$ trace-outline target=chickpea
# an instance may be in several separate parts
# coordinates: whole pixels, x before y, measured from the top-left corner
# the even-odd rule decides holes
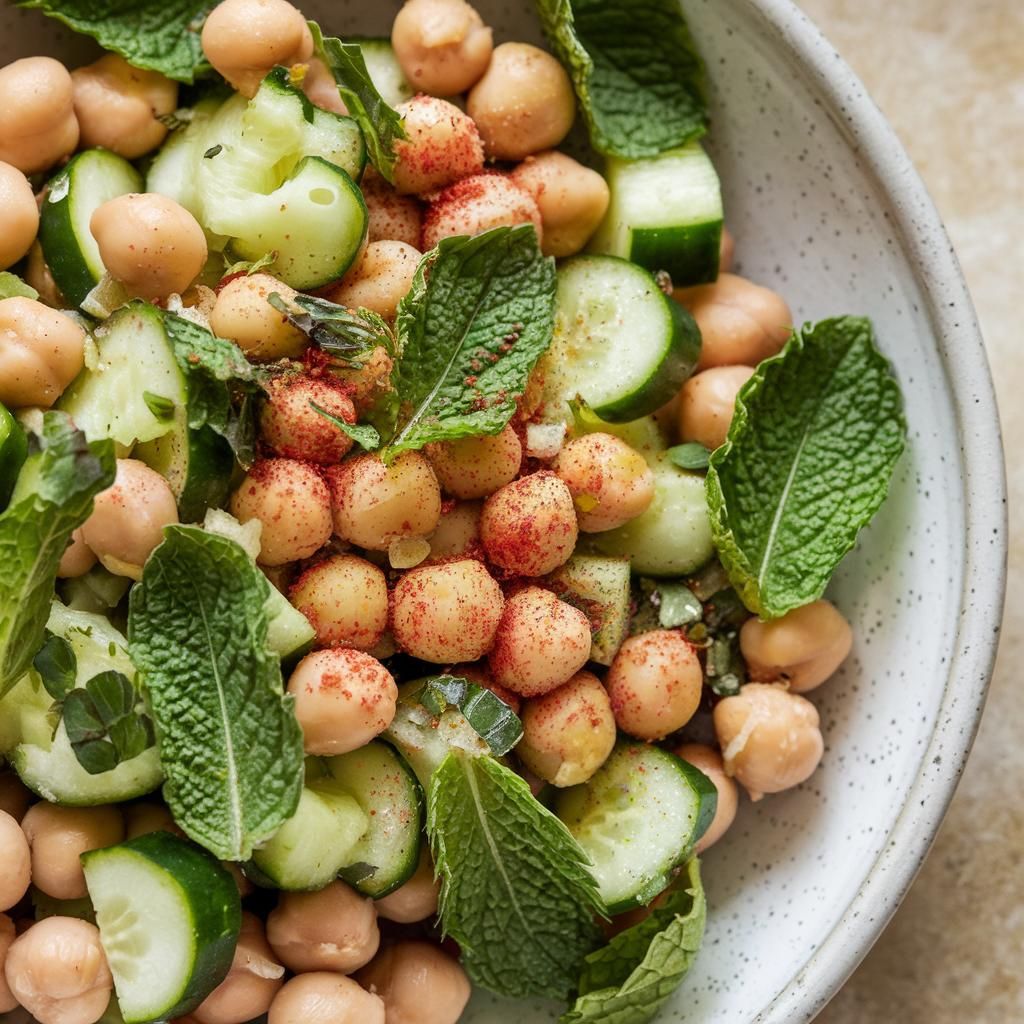
[[[170,810],[163,804],[145,801],[123,806],[125,826],[125,839],[132,839],[142,835],[163,831],[180,836],[184,835],[175,823]]]
[[[283,984],[284,967],[275,960],[273,951],[267,942],[262,921],[250,912],[243,912],[240,932],[230,969],[226,977],[191,1014],[197,1024],[243,1024],[266,1013]]]
[[[471,118],[452,103],[424,95],[417,95],[396,108],[403,119],[407,138],[396,142],[394,147],[397,161],[394,171],[395,186],[399,194],[425,194],[443,188],[456,180],[482,172],[484,161],[483,144],[476,126]]]
[[[338,282],[330,287],[326,295],[330,300],[354,309],[364,307],[391,321],[396,315],[399,302],[410,290],[421,256],[419,250],[401,241],[383,240],[369,243],[358,263]]]
[[[599,679],[590,672],[582,671],[560,687],[542,696],[526,701],[522,714],[523,737],[515,751],[525,766],[540,778],[558,787],[568,787],[586,782],[607,759],[616,741],[616,724],[608,694]]]
[[[9,163],[0,162],[0,270],[6,270],[26,255],[36,238],[39,225],[39,211],[31,186],[24,173]]]
[[[485,503],[481,517],[481,539],[490,562],[519,575],[536,576],[547,574],[566,562],[573,552],[578,536],[577,518],[571,492],[559,477],[548,471],[541,471],[509,483],[490,496]]]
[[[577,254],[582,250],[605,216],[610,200],[609,188],[603,176],[562,153],[552,150],[528,158],[511,172],[511,179],[534,198],[540,213],[543,227],[542,252],[560,258]]]
[[[34,300],[22,296],[0,300],[0,402],[12,410],[34,405],[48,409],[84,367],[85,330],[73,319]]]
[[[8,952],[16,937],[16,929],[13,921],[7,915],[0,913],[0,1014],[7,1013],[16,1009],[18,1004],[6,982],[4,968]]]
[[[805,693],[822,684],[834,673],[849,654],[852,644],[852,631],[848,622],[830,601],[822,599],[793,610],[778,619],[766,622],[756,618],[748,620],[740,630],[740,646],[752,680],[762,682],[785,681],[792,693]]]
[[[71,540],[62,557],[58,568],[57,577],[62,578],[75,578],[84,575],[97,563],[97,557],[84,541],[82,527],[72,531]]]
[[[562,449],[555,467],[557,474],[572,494],[580,530],[587,532],[600,532],[616,528],[644,513],[652,503],[655,493],[654,475],[643,456],[618,437],[603,433],[590,433],[571,440]]]
[[[413,657],[438,664],[477,660],[491,649],[504,605],[501,588],[480,562],[468,559],[414,569],[403,576],[394,590],[392,627],[397,643]]]
[[[496,227],[533,223],[538,239],[542,241],[542,220],[537,204],[531,195],[506,175],[495,173],[484,173],[465,178],[446,188],[428,206],[423,220],[422,241],[424,249],[431,249],[446,237],[461,235],[476,235]]]
[[[357,368],[348,368],[341,366],[332,366],[330,371],[333,377],[341,382],[347,389],[358,413],[362,414],[370,411],[379,397],[391,389],[391,375],[394,364],[391,357],[383,346],[376,346]]]
[[[313,408],[313,404],[345,422],[354,424],[357,418],[354,406],[344,387],[332,378],[318,378],[299,375],[281,377],[271,382],[268,388],[268,398],[261,412],[260,424],[263,438],[276,454],[283,457],[324,464],[338,463],[351,449],[353,442],[343,431]]]
[[[425,537],[435,529],[440,519],[441,503],[439,485],[427,459],[418,452],[404,452],[386,467],[376,454],[359,455],[327,470],[328,482],[331,490],[335,533],[344,540],[371,551],[384,551],[396,540],[408,537]]]
[[[152,551],[163,541],[163,527],[179,522],[175,499],[165,479],[140,461],[132,459],[118,459],[114,484],[96,496],[92,513],[81,528],[83,540],[108,570],[118,575],[139,579],[144,565]]]
[[[793,319],[786,301],[776,293],[730,273],[720,273],[715,283],[679,289],[673,293],[674,298],[688,309],[696,321],[702,336],[702,350],[697,367],[698,371],[717,366],[741,364],[755,366],[764,359],[779,352],[789,337]]]
[[[712,451],[724,444],[732,421],[737,393],[755,372],[750,366],[716,366],[696,374],[686,381],[680,393],[678,414],[679,436],[684,441],[696,441]]]
[[[716,812],[711,824],[694,848],[694,853],[700,855],[717,842],[731,826],[735,818],[738,805],[738,790],[735,782],[726,773],[721,753],[711,747],[699,744],[685,744],[674,751],[677,756],[695,767],[708,777],[717,790],[718,798]]]
[[[155,193],[121,195],[104,203],[93,212],[90,222],[90,230],[97,243],[101,260],[111,276],[121,282],[129,292],[143,299],[164,299],[171,294],[184,292],[203,269],[208,255],[205,235],[200,225],[189,211],[172,199]]]
[[[348,114],[348,109],[341,97],[336,79],[331,71],[319,58],[313,57],[308,62],[308,67],[302,82],[302,87],[308,99],[317,107],[344,116]]]
[[[168,135],[168,129],[159,117],[173,113],[177,106],[178,84],[155,71],[135,68],[117,54],[106,54],[94,63],[71,72],[74,108],[81,131],[80,140],[82,147],[104,147],[132,161],[158,147]]]
[[[456,677],[464,678],[492,692],[519,716],[522,705],[522,699],[518,694],[495,682],[486,662],[479,662],[474,664],[458,665],[451,668],[450,674]]]
[[[719,265],[719,274],[730,272],[734,261],[735,251],[735,239],[731,232],[723,225],[720,242]]]
[[[230,279],[219,291],[210,319],[210,327],[217,336],[234,340],[251,360],[262,361],[301,357],[309,343],[308,337],[288,321],[287,317],[270,304],[269,297],[277,292],[285,303],[290,303],[298,293],[289,286],[268,274],[256,273]]]
[[[469,980],[456,960],[433,944],[420,941],[401,941],[385,949],[359,974],[358,980],[371,992],[381,997],[385,1005],[387,1024],[456,1024],[469,999],[471,990]]]
[[[380,998],[368,992],[351,979],[334,973],[314,972],[300,975],[289,980],[275,998],[268,1015],[268,1024],[385,1024],[385,1006]]]
[[[824,745],[819,725],[819,715],[813,704],[799,695],[790,693],[782,686],[757,683],[749,683],[740,688],[740,694],[720,700],[713,712],[714,723],[727,774],[737,779],[747,790],[752,800],[760,800],[765,793],[776,793],[800,784],[812,775],[823,755]]]
[[[384,573],[375,565],[354,555],[342,554],[331,557],[302,573],[290,594],[291,603],[304,614],[316,630],[318,646],[340,645],[368,651],[378,644],[387,626],[388,616],[388,591]]]
[[[295,697],[294,711],[304,734],[304,746],[307,754],[327,756],[349,752],[363,746],[387,728],[396,713],[397,687],[390,673],[377,659],[364,652],[347,648],[334,648],[309,654],[299,662],[288,681],[288,692]]]
[[[703,673],[695,651],[679,631],[655,630],[626,639],[613,661],[606,679],[606,685],[619,729],[641,740],[659,740],[685,725],[696,712],[702,695]]]
[[[491,29],[484,25],[479,13],[463,0],[408,0],[394,19],[391,36],[392,46],[406,79],[417,91],[440,96],[452,96],[465,92],[481,78],[490,62],[493,46]]]
[[[457,502],[452,507],[442,511],[438,525],[427,539],[430,545],[430,560],[435,561],[453,558],[483,556],[479,536],[479,525],[482,506],[481,502]]]
[[[27,891],[31,880],[31,852],[28,841],[17,819],[5,811],[0,810],[0,910],[7,910],[16,905],[23,897]]]
[[[313,467],[292,459],[265,459],[256,462],[231,498],[230,511],[242,523],[258,518],[262,524],[260,564],[275,566],[309,557],[327,542],[331,534],[330,492],[322,477]]]
[[[490,667],[495,681],[523,697],[538,697],[568,682],[588,661],[591,645],[591,631],[589,622],[583,612],[561,601],[548,591],[538,587],[527,587],[507,600],[489,659]]]
[[[43,171],[72,154],[78,144],[79,128],[72,102],[72,80],[67,70],[60,62],[48,57],[37,56],[20,59],[0,68],[0,160],[27,174]]]
[[[319,891],[310,893],[282,892],[276,907],[267,919],[267,938],[277,957],[286,967],[297,973],[325,970],[348,974],[368,963],[377,952],[380,939],[376,912],[373,901],[360,895],[344,883],[336,881]]]
[[[102,1016],[108,1004],[112,988],[112,978],[96,926],[80,919],[54,916],[41,920],[16,939],[8,950],[5,966],[6,980],[14,999],[42,1024],[91,1024]]]
[[[40,802],[33,805],[26,814],[21,825],[31,850],[32,881],[42,891],[56,899],[78,899],[87,895],[84,873],[79,858],[82,853],[116,844],[124,840],[124,821],[117,806],[66,807]]]
[[[422,213],[418,200],[411,196],[401,195],[379,175],[374,173],[368,168],[360,185],[368,214],[368,243],[385,240],[399,241],[416,248],[420,245]]]
[[[420,922],[437,914],[440,887],[440,883],[435,877],[434,867],[426,842],[422,845],[419,863],[416,871],[410,879],[390,894],[375,901],[375,908],[379,917],[403,924]]]
[[[29,250],[23,276],[26,282],[39,293],[39,301],[45,305],[55,309],[68,309],[70,305],[57,286],[52,276],[51,270],[45,260],[40,242],[35,241]]]
[[[34,798],[32,793],[28,790],[13,771],[6,771],[0,770],[0,810],[20,822]]]
[[[454,497],[462,499],[483,498],[515,479],[522,463],[523,452],[520,440],[513,427],[509,424],[497,435],[470,437],[451,441],[428,444],[425,450],[443,490]]]
[[[285,0],[223,0],[208,16],[202,30],[201,41],[203,51],[212,66],[237,90],[247,97],[254,96],[264,77],[277,65],[288,66],[308,59],[313,54],[313,42],[309,29],[301,12]]]

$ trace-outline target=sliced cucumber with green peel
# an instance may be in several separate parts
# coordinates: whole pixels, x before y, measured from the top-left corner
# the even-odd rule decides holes
[[[412,98],[416,91],[409,83],[402,70],[389,39],[372,37],[349,37],[347,41],[359,44],[370,78],[378,92],[387,104],[394,107]]]
[[[630,564],[627,558],[577,554],[548,577],[548,583],[561,599],[581,609],[590,619],[592,631],[591,660],[603,665],[610,665],[627,634],[629,623],[631,597],[630,588]]]
[[[590,251],[619,256],[654,271],[666,271],[676,287],[714,281],[718,274],[723,215],[722,197],[718,176],[700,142],[696,141],[654,157],[639,160],[609,159],[605,170],[611,194],[610,205],[604,221],[590,244]]]
[[[45,259],[56,283],[67,299],[77,307],[106,273],[97,246],[89,226],[92,215],[99,206],[118,196],[143,191],[143,179],[136,169],[125,159],[107,150],[89,149],[75,156],[49,183],[47,195],[41,210],[39,237]]]
[[[100,937],[113,978],[118,1005],[126,1024],[138,1024],[181,1017],[196,1008],[225,978],[231,965],[241,925],[240,895],[233,877],[210,854],[191,843],[163,831],[135,838],[119,845],[81,855],[88,892],[95,911]]]
[[[569,402],[581,397],[599,418],[612,422],[626,422],[649,415],[673,398],[695,367],[701,348],[700,332],[689,314],[664,294],[648,271],[614,256],[581,256],[568,260],[559,268],[554,338],[542,364],[544,413],[549,417],[565,416]]]
[[[696,768],[665,750],[641,743],[620,741],[606,762],[587,783],[559,792],[554,810],[590,858],[601,896],[611,915],[648,904],[668,885],[674,870],[688,858],[694,846],[713,821],[717,805],[717,791],[713,783]]]
[[[0,404],[0,510],[5,508],[12,493],[20,470],[27,455],[27,439],[24,429],[7,408]]]

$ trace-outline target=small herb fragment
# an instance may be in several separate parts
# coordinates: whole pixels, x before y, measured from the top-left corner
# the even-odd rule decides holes
[[[45,643],[33,659],[32,664],[48,694],[56,701],[62,701],[74,687],[77,673],[77,659],[70,643],[63,637],[48,633]]]
[[[176,406],[173,400],[153,393],[148,391],[143,391],[143,399],[147,407],[154,417],[159,420],[169,420],[173,418]]]
[[[348,367],[358,369],[376,348],[383,347],[390,356],[395,355],[397,347],[396,338],[390,326],[377,314],[363,307],[355,311],[324,299],[298,293],[288,304],[277,291],[267,297],[273,307],[287,317],[290,323],[308,336],[312,342],[329,355],[336,358]],[[297,306],[304,312],[295,312]]]
[[[670,462],[682,469],[693,471],[705,470],[708,466],[711,453],[709,449],[696,442],[689,442],[672,447],[667,450],[666,455]]]
[[[351,423],[333,414],[311,401],[310,405],[316,413],[325,418],[367,451],[373,451],[380,446],[380,435],[372,425]]]

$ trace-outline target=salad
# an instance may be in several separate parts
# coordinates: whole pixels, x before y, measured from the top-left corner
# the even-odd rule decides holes
[[[708,911],[698,861],[731,827],[743,791],[756,801],[809,779],[825,746],[811,693],[851,652],[851,624],[823,594],[837,566],[882,504],[905,438],[899,387],[865,317],[845,314],[797,328],[783,297],[734,273],[718,178],[702,140],[710,125],[703,66],[675,0],[536,0],[550,50],[496,39],[465,0],[407,0],[386,38],[334,37],[285,0],[116,4],[25,0],[103,45],[104,56],[77,70],[40,55],[0,67],[0,1015],[47,1024],[246,1024],[456,1024],[475,985],[506,997],[560,999],[562,1024],[650,1022],[697,959]]]

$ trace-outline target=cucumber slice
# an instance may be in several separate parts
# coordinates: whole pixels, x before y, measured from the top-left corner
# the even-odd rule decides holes
[[[713,783],[697,769],[667,751],[645,744],[620,741],[606,762],[587,783],[560,792],[555,801],[555,812],[589,856],[602,899],[612,915],[650,903],[669,883],[674,869],[686,861],[693,847],[712,822],[717,805],[717,792]]]
[[[18,475],[27,455],[27,440],[25,431],[9,410],[0,404],[0,510],[6,507],[13,491]]]
[[[103,615],[109,615],[112,609],[116,608],[126,595],[133,582],[130,578],[115,575],[104,568],[101,564],[98,564],[81,576],[60,581],[59,586],[63,602],[71,610]]]
[[[281,592],[271,585],[271,591],[266,606],[268,618],[268,628],[267,641],[270,648],[286,663],[290,663],[305,654],[311,649],[316,636],[316,631],[307,618],[287,600]]]
[[[675,287],[715,281],[718,274],[723,215],[722,197],[717,173],[700,143],[696,141],[652,158],[630,161],[610,157],[605,172],[612,196],[606,217],[591,243],[590,251],[623,257],[651,270],[668,272]]]
[[[694,368],[701,352],[700,332],[691,317],[677,315],[681,307],[662,292],[650,272],[613,256],[582,256],[567,260],[559,269],[554,337],[543,363],[543,399],[548,415],[564,416],[569,402],[580,396],[600,419],[612,422],[625,422],[649,415],[675,396]]]
[[[233,877],[207,851],[165,832],[150,833],[116,846],[83,854],[81,860],[101,939],[113,977],[117,1001],[126,1024],[165,1020],[185,1015],[197,1007],[226,976],[231,965],[241,925],[240,896]]]
[[[378,92],[387,104],[394,107],[412,98],[415,94],[415,90],[408,82],[401,68],[389,39],[372,37],[357,37],[347,40],[359,44],[371,80]]]
[[[627,558],[614,558],[576,554],[548,578],[549,584],[561,599],[583,610],[590,620],[593,633],[590,660],[606,666],[611,664],[628,631],[631,599],[630,588],[630,564]]]
[[[101,149],[89,149],[75,156],[49,183],[49,190],[41,211],[39,237],[45,260],[57,285],[66,298],[77,307],[106,273],[100,257],[99,249],[89,227],[93,212],[104,203],[121,195],[143,191],[143,178],[130,163],[112,152]]]

